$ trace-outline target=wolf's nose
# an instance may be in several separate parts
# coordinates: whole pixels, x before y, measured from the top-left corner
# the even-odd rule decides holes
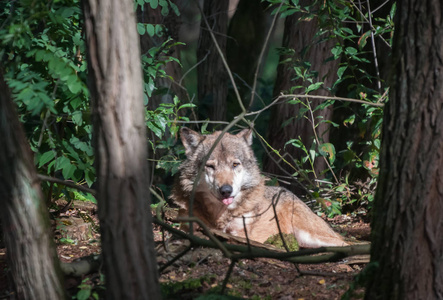
[[[230,197],[233,190],[232,186],[228,185],[225,185],[221,186],[219,190],[221,195],[225,198],[226,198]]]

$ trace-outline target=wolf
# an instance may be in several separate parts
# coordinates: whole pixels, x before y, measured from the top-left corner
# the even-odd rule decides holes
[[[186,217],[189,213],[191,196],[195,181],[196,185],[193,202],[193,215],[199,218],[210,228],[221,230],[230,234],[263,243],[271,236],[280,232],[294,234],[301,248],[315,248],[325,246],[344,246],[348,245],[325,221],[318,216],[302,201],[296,196],[285,188],[265,185],[265,179],[261,175],[256,158],[251,147],[252,143],[252,129],[245,129],[237,134],[224,133],[205,162],[206,157],[220,135],[221,130],[208,135],[202,135],[186,127],[182,127],[180,133],[181,140],[184,146],[187,159],[179,166],[179,176],[175,183],[170,197],[179,207],[179,217]],[[203,171],[199,177],[199,171],[204,163]]]

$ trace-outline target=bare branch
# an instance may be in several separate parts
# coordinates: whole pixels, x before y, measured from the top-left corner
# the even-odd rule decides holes
[[[95,196],[96,195],[96,191],[93,189],[88,188],[70,181],[60,179],[52,177],[46,176],[47,175],[38,174],[37,176],[40,180],[50,182],[59,184],[64,185],[68,187],[76,189],[83,192],[89,193]]]

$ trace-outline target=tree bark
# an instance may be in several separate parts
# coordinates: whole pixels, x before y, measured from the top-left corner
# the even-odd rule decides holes
[[[259,62],[259,58],[269,26],[268,21],[269,14],[265,13],[265,7],[269,4],[260,0],[240,0],[228,28],[227,53],[227,60],[232,73],[235,74],[235,81],[244,105],[246,108],[250,108],[251,88],[253,84],[255,72]],[[238,100],[233,91],[230,90],[227,101],[229,109],[227,116],[229,120],[241,113],[241,109],[238,104]],[[260,63],[264,64],[264,60]]]
[[[159,299],[160,295],[152,232],[151,214],[149,208],[149,174],[147,170],[147,148],[142,89],[142,80],[139,39],[137,33],[132,1],[122,1],[118,0],[106,1],[84,0],[84,7],[90,86],[92,101],[96,165],[98,177],[98,204],[102,243],[103,256],[107,288],[107,299]]]
[[[296,56],[291,58],[295,60],[308,61],[312,64],[310,70],[319,72],[316,81],[323,81],[325,87],[331,87],[337,78],[338,60],[324,62],[331,54],[330,49],[335,45],[336,41],[331,39],[321,42],[316,41],[315,35],[318,30],[318,22],[316,18],[299,22],[301,14],[297,13],[287,17],[285,21],[285,27],[283,41],[283,47],[295,50]],[[314,136],[312,124],[304,118],[296,118],[302,105],[285,103],[273,107],[268,129],[268,141],[273,148],[279,150],[281,154],[287,153],[292,157],[298,160],[305,155],[302,151],[289,145],[284,151],[284,144],[289,140],[300,136],[305,146],[309,149],[312,143]],[[276,82],[274,88],[274,97],[279,96],[281,92],[288,92],[293,86],[302,85],[306,86],[305,82],[292,80],[297,74],[286,64],[279,64]],[[275,161],[281,160],[275,154],[271,153],[275,160],[267,156],[264,161],[264,170],[272,174],[287,175],[296,171],[284,164],[279,167]],[[324,143],[329,141],[328,123],[322,123],[316,129],[318,135]],[[323,116],[324,121],[332,118],[332,106],[314,112],[314,117]],[[324,159],[320,157],[315,160],[315,173],[319,174],[327,168]],[[298,185],[290,185],[290,189],[297,194],[304,193],[305,189]],[[321,89],[311,93],[317,95],[330,95],[329,90]],[[296,89],[293,93],[304,93],[304,89]],[[313,109],[322,102],[314,101]],[[285,126],[281,125],[292,118],[294,119]],[[289,57],[282,56],[280,60],[283,61]],[[282,171],[281,167],[287,172]]]
[[[0,68],[0,134],[1,138],[0,147],[0,211],[7,250],[8,259],[17,299],[64,299],[65,295],[61,271],[50,231],[48,215],[33,161],[33,157],[20,122],[8,88],[3,77],[3,70]]]
[[[443,299],[443,220],[442,216],[443,204],[443,87],[442,83],[443,79],[443,8],[440,0],[406,0],[398,2],[395,20],[395,33],[393,49],[392,83],[390,90],[390,100],[387,104],[385,111],[380,159],[381,170],[373,210],[371,262],[379,265],[367,284],[366,299]]]
[[[155,9],[151,9],[150,4],[145,4],[143,10],[139,9],[137,12],[137,18],[140,23],[163,24],[166,30],[161,37],[156,35],[153,37],[146,33],[140,37],[141,53],[145,54],[153,47],[159,47],[170,37],[175,41],[179,41],[179,32],[181,24],[181,18],[170,11],[166,17],[161,14],[162,7],[160,6]],[[152,96],[149,98],[148,109],[155,110],[162,103],[173,103],[173,97],[176,95],[182,102],[188,99],[186,90],[178,85],[177,81],[182,77],[182,67],[177,62],[170,62],[163,66],[163,69],[167,75],[172,77],[173,79],[162,77],[156,78],[155,83],[158,93],[154,92]],[[181,46],[173,46],[167,56],[171,56],[180,60],[180,50]],[[174,1],[177,6],[183,5],[182,1]]]
[[[226,70],[218,51],[202,16],[200,37],[197,52],[197,59],[200,63],[197,68],[198,74],[198,86],[199,114],[200,118],[216,121],[222,121],[226,120],[227,79],[228,79]],[[227,12],[229,0],[205,0],[204,3],[203,13],[207,18],[210,28],[213,32],[225,58],[226,56],[226,41],[228,18]]]

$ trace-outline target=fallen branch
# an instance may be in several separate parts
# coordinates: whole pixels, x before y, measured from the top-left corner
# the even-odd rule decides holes
[[[214,243],[214,236],[212,236],[211,240],[199,238],[198,236],[188,234],[180,230],[176,229],[162,221],[158,219],[154,219],[154,223],[160,225],[173,234],[182,238],[189,240],[193,246],[197,246],[220,249],[219,245],[221,244],[227,253],[229,253],[227,257],[235,260],[244,259],[267,258],[277,259],[296,263],[311,264],[340,261],[338,260],[351,256],[365,254],[369,254],[370,250],[370,244],[360,244],[341,247],[325,247],[309,249],[304,249],[291,252],[278,252],[257,247],[250,244],[248,246],[228,244],[220,241]],[[190,222],[196,221],[196,218],[186,218],[185,221]],[[210,231],[206,226],[202,226],[205,233],[210,232]],[[323,254],[321,255],[311,256],[315,254]],[[203,225],[200,220],[199,225]]]

